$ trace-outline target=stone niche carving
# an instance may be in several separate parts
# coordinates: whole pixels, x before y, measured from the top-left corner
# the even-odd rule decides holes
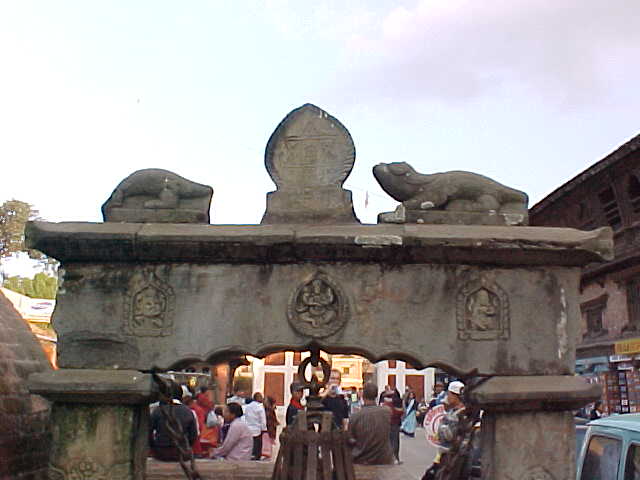
[[[298,223],[334,224],[359,223],[353,210],[351,192],[341,187],[353,168],[355,157],[355,146],[347,129],[336,119],[315,105],[307,104],[290,112],[278,126],[269,139],[265,153],[265,165],[267,170],[277,187],[276,191],[267,194],[267,207],[261,224]]]
[[[288,307],[288,319],[294,330],[303,335],[315,338],[322,338],[332,335],[344,327],[348,319],[350,312],[348,301],[341,287],[326,275],[319,273],[304,282],[295,289],[290,299]]]
[[[507,294],[496,283],[484,278],[466,283],[458,292],[456,309],[458,336],[459,340],[505,340],[509,338],[510,332],[509,304]]]
[[[373,168],[373,174],[383,190],[395,199],[403,203],[393,212],[380,213],[378,223],[482,224],[495,225],[528,225],[528,198],[525,193],[503,185],[485,176],[465,171],[455,171],[431,174],[420,174],[405,162],[379,164]]]
[[[124,312],[125,332],[130,335],[139,336],[167,336],[173,334],[173,323],[175,296],[172,287],[157,276],[151,266],[135,273],[129,283],[129,287],[125,296]]]
[[[199,184],[186,179],[170,171],[159,169],[143,169],[135,172],[121,182],[101,208],[105,222],[158,223],[209,223],[209,212],[213,189],[208,186]]]

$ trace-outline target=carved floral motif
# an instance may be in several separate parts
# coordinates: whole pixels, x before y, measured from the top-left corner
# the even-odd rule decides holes
[[[129,465],[125,463],[106,467],[94,459],[90,458],[79,458],[68,461],[65,466],[59,466],[49,465],[49,478],[52,480],[127,480],[129,477],[128,473]]]
[[[510,334],[509,304],[507,295],[501,287],[489,279],[483,277],[469,282],[458,291],[456,312],[458,332],[458,338],[462,340],[487,340],[508,339]]]
[[[151,266],[137,272],[132,277],[129,283],[129,288],[125,296],[125,306],[124,310],[125,322],[125,331],[129,334],[139,336],[163,336],[170,335],[173,331],[173,318],[175,297],[172,287],[157,276]]]
[[[323,274],[317,274],[310,280],[297,287],[290,300],[288,310],[289,322],[296,331],[304,335],[319,338],[329,336],[341,329],[346,323],[349,311],[345,295],[337,284]]]
[[[522,479],[525,480],[554,480],[554,477],[545,469],[541,467],[534,467],[525,473]]]

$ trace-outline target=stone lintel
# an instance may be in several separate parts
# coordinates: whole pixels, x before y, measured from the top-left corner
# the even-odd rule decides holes
[[[563,228],[444,225],[347,225],[313,226],[296,224],[280,225],[235,225],[71,223],[30,222],[27,227],[27,244],[63,262],[153,262],[160,261],[222,263],[293,263],[303,261],[375,262],[401,264],[442,263],[537,266],[542,265],[575,266],[611,259],[613,254],[612,230],[607,227],[587,232]]]
[[[500,213],[493,211],[485,213],[474,212],[435,210],[414,210],[406,209],[402,206],[392,212],[386,212],[378,214],[378,223],[395,223],[447,225],[476,225],[499,226],[525,226],[529,224],[528,213]]]
[[[111,404],[145,404],[154,401],[155,391],[152,376],[135,370],[66,369],[61,369],[48,372],[36,373],[29,376],[28,383],[30,392],[41,395],[52,401],[71,403]]]
[[[491,378],[470,393],[470,399],[486,410],[496,412],[519,412],[528,411],[571,410],[578,409],[588,403],[599,399],[601,395],[601,387],[596,384],[589,384],[580,376],[553,376],[499,376]]]
[[[117,208],[115,207],[110,209],[109,218],[110,222],[160,223],[165,223],[169,222],[174,224],[189,223],[199,224],[202,223],[208,223],[207,219],[207,215],[200,210],[186,209],[147,209]]]

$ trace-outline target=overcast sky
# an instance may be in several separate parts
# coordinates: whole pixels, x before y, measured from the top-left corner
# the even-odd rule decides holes
[[[13,198],[33,203],[47,220],[101,221],[100,207],[120,181],[138,168],[162,167],[214,188],[212,223],[258,223],[265,209],[265,193],[275,188],[264,168],[264,146],[280,120],[292,109],[311,101],[339,119],[350,131],[356,145],[356,164],[346,186],[353,190],[356,212],[363,222],[374,222],[378,212],[392,210],[396,203],[381,191],[370,171],[379,162],[406,161],[423,173],[460,169],[478,172],[529,193],[532,204],[640,132],[640,2],[636,0],[534,0],[278,1],[57,1],[0,0],[0,201]],[[371,199],[366,209],[364,200],[367,190]]]

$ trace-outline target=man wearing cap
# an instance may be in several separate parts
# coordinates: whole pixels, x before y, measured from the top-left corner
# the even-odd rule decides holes
[[[286,411],[286,425],[289,426],[293,424],[297,415],[299,411],[304,409],[301,402],[303,395],[303,386],[298,382],[294,382],[290,385],[291,399]]]
[[[440,465],[442,455],[447,453],[451,448],[458,434],[460,417],[464,412],[465,406],[461,397],[465,387],[464,383],[459,381],[452,381],[447,388],[447,395],[444,404],[446,409],[446,413],[438,427],[437,433],[438,453],[432,465],[426,472],[421,480],[430,480],[434,479]]]

